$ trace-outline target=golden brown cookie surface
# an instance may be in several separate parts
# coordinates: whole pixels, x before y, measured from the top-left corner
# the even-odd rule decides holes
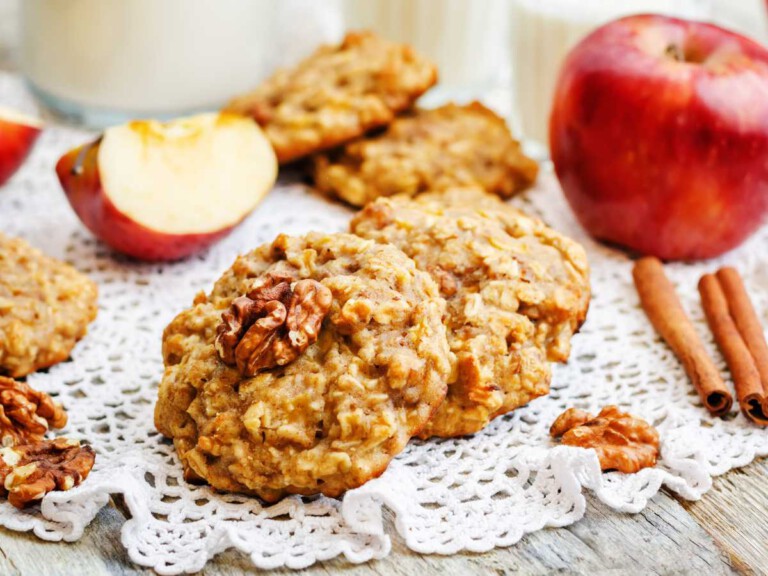
[[[448,304],[447,322],[449,343],[456,356],[458,371],[456,381],[450,384],[447,398],[421,435],[456,436],[477,432],[493,418],[510,411],[548,392],[550,376],[548,361],[566,361],[570,351],[570,338],[585,318],[590,295],[586,255],[582,247],[492,196],[477,190],[452,190],[442,193],[423,194],[413,199],[401,196],[380,199],[366,207],[352,221],[351,230],[361,236],[396,245],[413,258],[419,268],[428,271],[436,281]]]
[[[18,378],[67,359],[77,341],[86,334],[88,325],[96,316],[97,287],[94,282],[65,263],[45,255],[22,240],[0,234],[0,374]]]
[[[405,194],[412,196],[427,191],[443,190],[458,187],[478,187],[506,198],[533,184],[539,170],[536,162],[524,155],[518,142],[512,137],[504,120],[478,102],[463,106],[449,104],[430,110],[415,110],[398,118],[380,135],[355,141],[338,150],[319,155],[314,160],[314,178],[317,189],[357,206],[362,206],[378,197]]]
[[[452,361],[441,317],[446,306],[434,282],[398,249],[346,234],[312,234],[298,238],[283,236],[237,259],[216,283],[209,296],[199,295],[193,307],[179,314],[164,331],[163,352],[166,367],[155,412],[156,427],[173,439],[188,478],[206,479],[215,488],[255,494],[271,502],[288,493],[337,495],[381,474],[390,461],[425,424],[444,397]],[[270,359],[256,364],[253,377],[244,375],[236,358],[229,358],[235,338],[256,332],[255,343],[243,336],[235,351]],[[291,317],[312,318],[319,313],[323,318],[315,340],[287,325]],[[299,354],[280,354],[281,346],[294,344],[301,349]],[[321,284],[300,290],[301,281]],[[229,313],[224,329],[219,329],[223,313]],[[296,314],[296,301],[304,312]],[[287,321],[282,332],[279,321]],[[241,320],[252,327],[238,326]],[[255,368],[246,362],[243,369]]]
[[[369,130],[389,124],[397,113],[411,107],[418,97],[437,81],[436,67],[407,46],[386,41],[369,32],[348,33],[340,45],[323,45],[313,54],[291,69],[279,71],[252,92],[234,99],[227,107],[228,111],[251,116],[263,127],[274,148],[281,164],[339,145],[360,136]]]

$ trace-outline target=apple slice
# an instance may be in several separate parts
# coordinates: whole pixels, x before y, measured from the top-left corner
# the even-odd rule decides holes
[[[0,186],[4,185],[22,164],[31,150],[42,129],[42,123],[36,119],[7,108],[0,107]]]
[[[153,121],[136,121],[110,128],[96,141],[68,152],[57,162],[56,171],[71,206],[88,229],[114,249],[139,259],[154,261],[180,259],[202,249],[225,236],[250,213],[273,186],[277,176],[277,161],[272,147],[256,123],[252,119],[225,113],[208,113],[164,123]]]

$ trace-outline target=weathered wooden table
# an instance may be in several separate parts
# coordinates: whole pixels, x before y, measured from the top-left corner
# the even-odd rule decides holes
[[[768,507],[768,460],[760,460],[743,469],[733,471],[715,480],[714,487],[697,503],[681,501],[666,492],[660,492],[643,512],[633,515],[615,513],[590,495],[586,516],[579,522],[566,528],[544,530],[525,537],[515,546],[482,554],[471,554],[446,557],[417,555],[409,551],[398,538],[394,536],[392,553],[385,559],[356,567],[341,559],[318,564],[300,573],[306,575],[332,574],[406,576],[417,574],[465,575],[536,574],[562,573],[571,574],[768,574],[768,523],[764,520]],[[120,530],[124,517],[119,506],[111,505],[104,508],[79,542],[69,544],[42,542],[32,535],[0,529],[0,575],[43,576],[153,574],[131,564],[120,542]],[[246,558],[234,552],[226,552],[209,563],[203,573],[209,575],[229,575],[261,572],[252,567]],[[291,570],[275,570],[280,574],[289,574]]]

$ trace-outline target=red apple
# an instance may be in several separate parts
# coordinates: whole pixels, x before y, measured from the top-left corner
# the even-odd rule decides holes
[[[18,170],[31,150],[42,129],[41,121],[6,108],[0,108],[0,187]]]
[[[260,129],[252,119],[228,114],[209,113],[165,123],[153,121],[136,121],[109,129],[96,141],[68,152],[57,163],[56,172],[71,205],[85,226],[114,249],[142,260],[174,260],[184,257],[210,245],[227,234],[250,213],[272,187],[277,175],[277,163],[273,149]]]
[[[594,237],[665,259],[698,259],[716,256],[740,244],[762,224],[768,205],[768,49],[746,38],[713,25],[653,15],[637,15],[618,20],[601,27],[582,41],[568,56],[561,71],[550,120],[551,157],[566,196],[582,224]]]

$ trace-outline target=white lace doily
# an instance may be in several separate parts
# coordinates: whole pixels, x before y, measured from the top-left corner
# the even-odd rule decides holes
[[[590,241],[574,221],[551,175],[544,175],[537,188],[516,201],[586,246],[591,261],[594,296],[586,325],[574,339],[571,362],[555,368],[551,393],[467,439],[413,441],[382,476],[340,499],[292,497],[265,508],[254,498],[222,494],[184,483],[174,449],[153,428],[153,409],[162,366],[160,350],[161,329],[202,290],[206,290],[237,255],[281,233],[343,230],[352,212],[328,202],[299,185],[282,183],[244,224],[214,248],[183,262],[163,265],[139,264],[108,251],[79,224],[61,192],[52,167],[63,152],[91,137],[88,133],[53,126],[44,133],[28,163],[0,193],[0,230],[23,237],[52,256],[65,259],[97,281],[100,287],[99,315],[86,338],[75,348],[72,360],[28,377],[32,385],[58,397],[71,415],[64,434],[91,442],[99,455],[89,480],[74,490],[48,494],[40,508],[21,511],[0,502],[0,524],[15,530],[31,530],[44,540],[76,540],[112,494],[122,493],[132,516],[122,528],[122,541],[133,561],[167,575],[200,570],[211,557],[228,548],[239,548],[256,566],[301,568],[343,553],[352,563],[387,556],[391,545],[381,517],[384,505],[396,513],[396,528],[410,547],[417,552],[451,554],[464,550],[477,552],[516,543],[523,535],[548,526],[564,526],[579,520],[585,511],[584,488],[617,510],[637,513],[664,484],[687,499],[698,499],[710,486],[712,477],[768,453],[768,432],[749,424],[741,414],[724,421],[708,416],[678,362],[656,336],[639,307],[626,256]],[[594,410],[612,402],[658,425],[662,441],[660,465],[633,475],[601,474],[595,452],[552,445],[547,427],[562,410],[572,405]],[[672,265],[667,268],[700,332],[720,362],[702,315],[695,286],[700,275],[726,262],[739,267],[766,325],[768,270],[765,253],[767,227],[743,247],[721,260],[695,265]],[[16,77],[0,75],[0,102],[23,108],[31,106]]]

